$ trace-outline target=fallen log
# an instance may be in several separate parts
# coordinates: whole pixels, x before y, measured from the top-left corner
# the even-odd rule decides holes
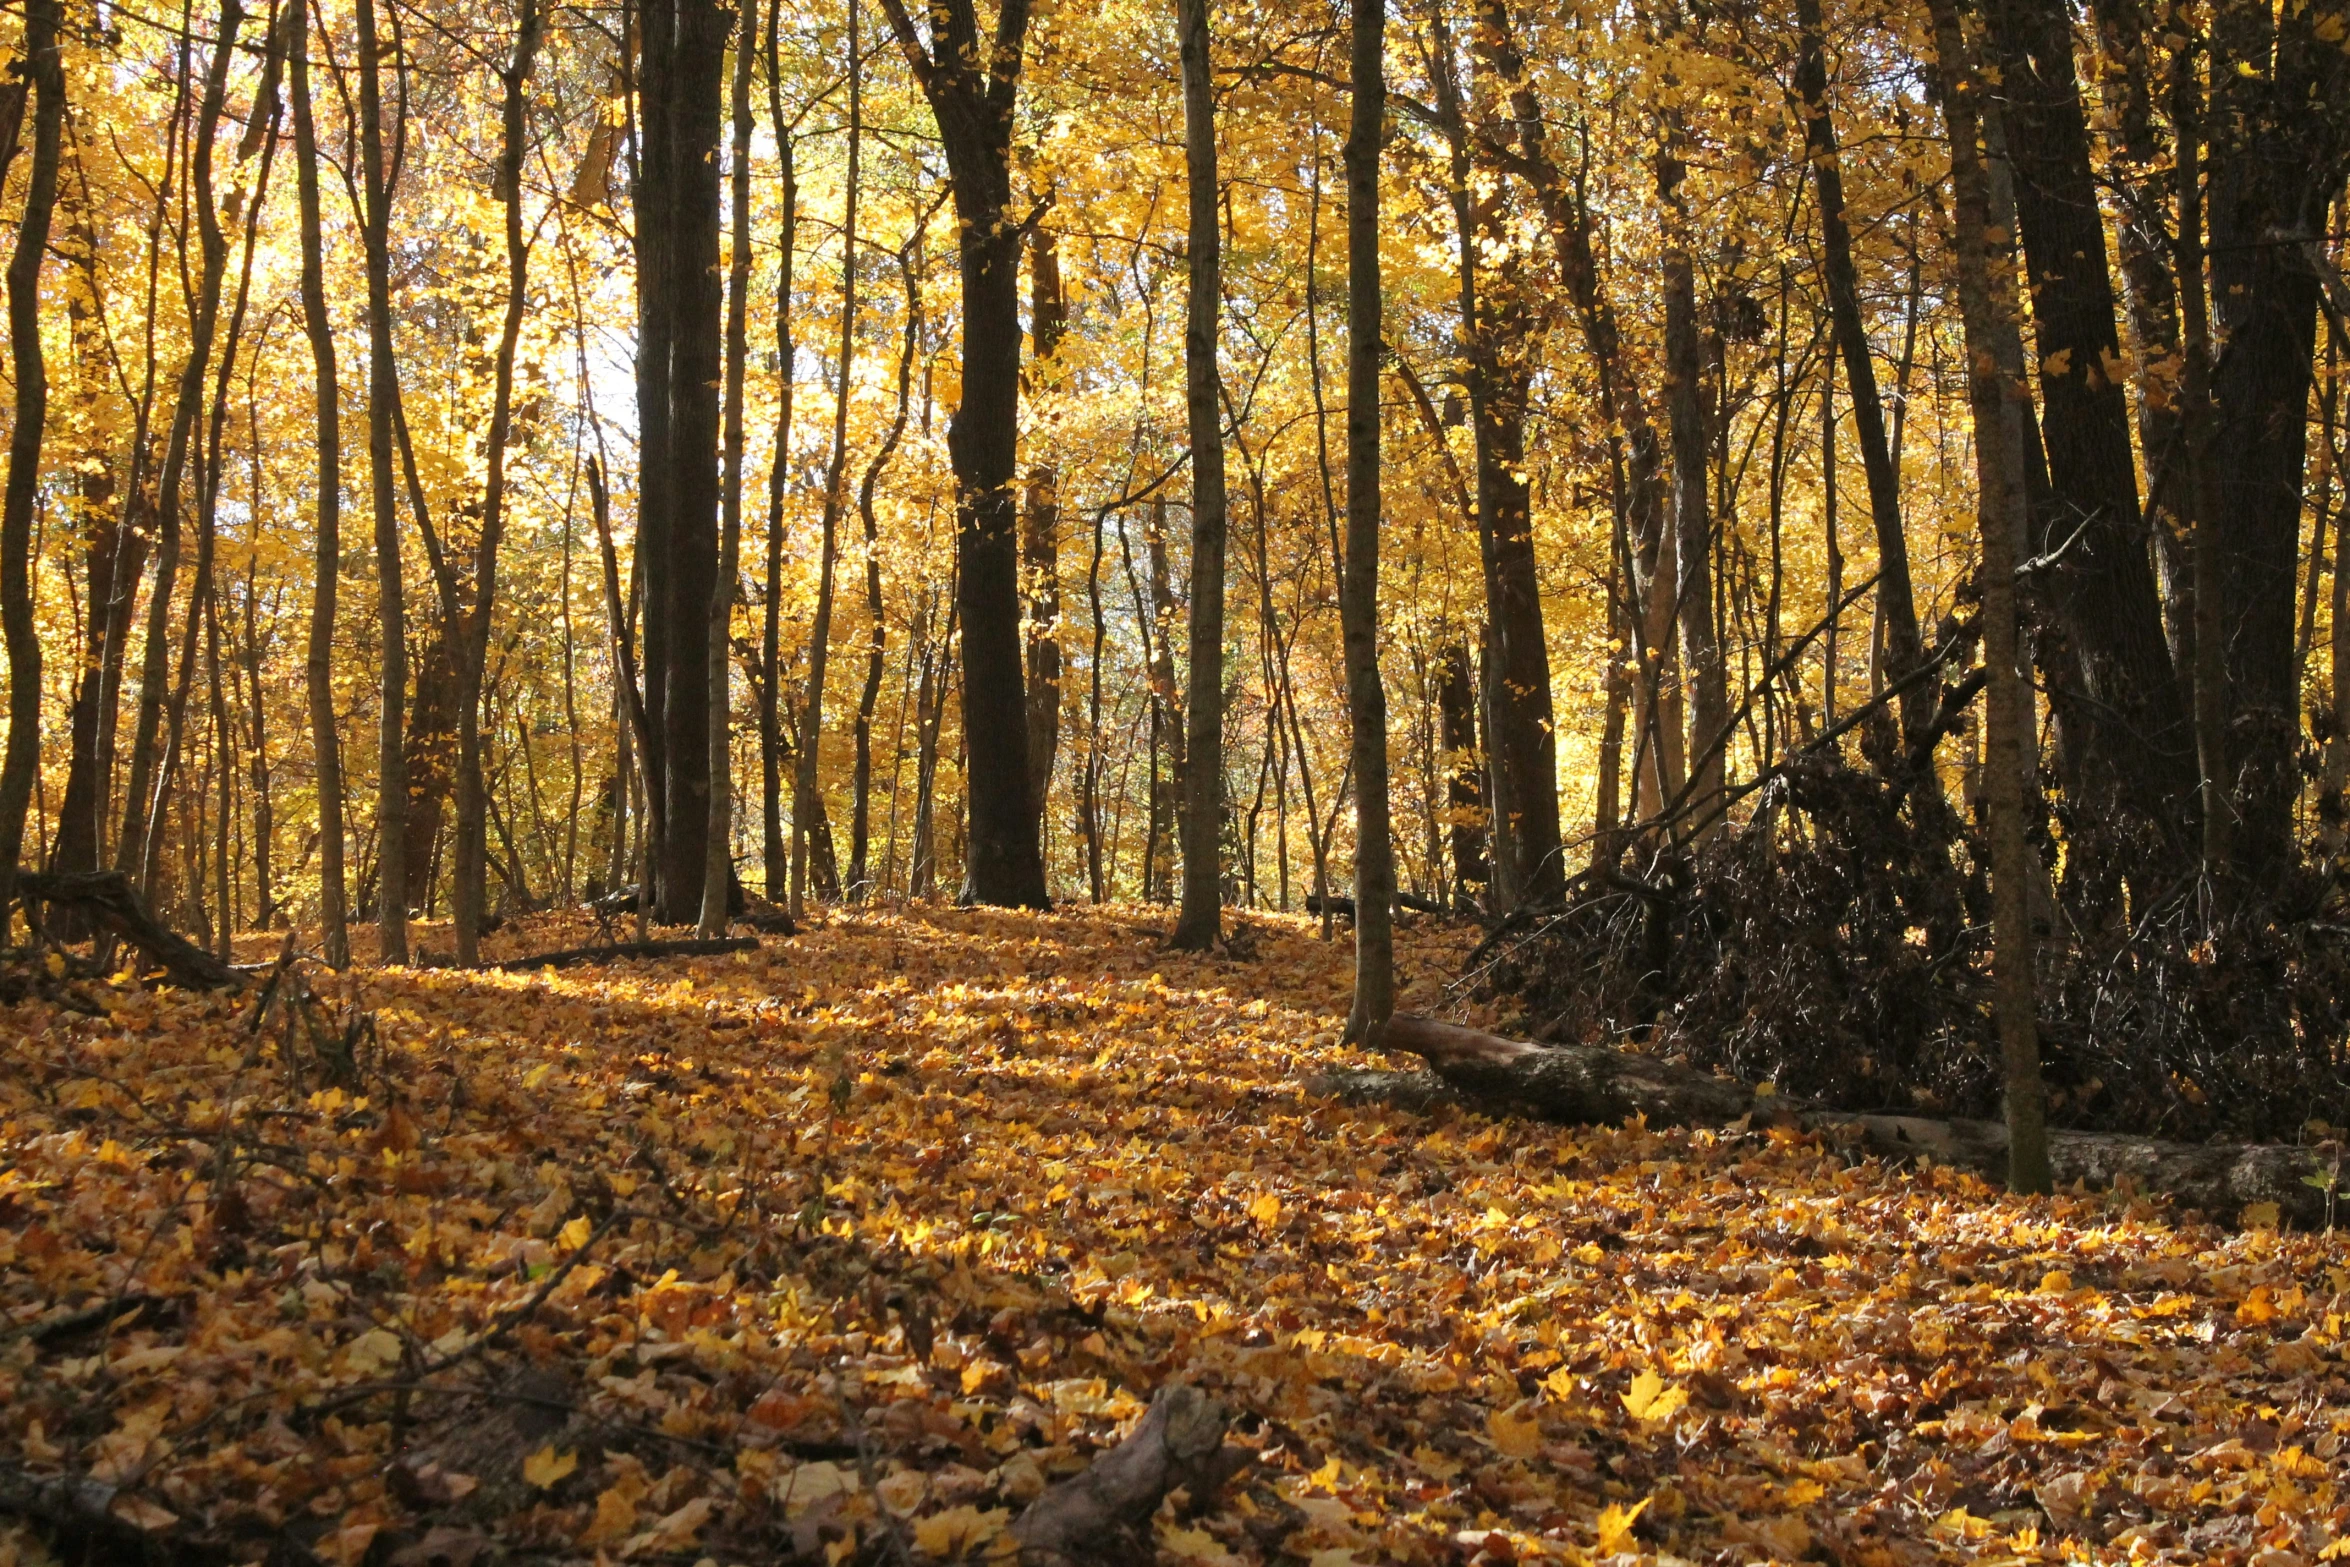
[[[760,943],[756,936],[701,939],[655,940],[615,943],[560,950],[479,965],[489,971],[516,973],[634,959],[655,959],[717,955],[758,950]]]
[[[1427,1113],[1449,1106],[1573,1125],[1607,1125],[1642,1118],[1651,1126],[1785,1126],[1814,1132],[1887,1158],[1928,1159],[2003,1183],[2007,1150],[2006,1128],[1997,1122],[1840,1111],[1668,1061],[1597,1046],[1532,1044],[1412,1014],[1397,1014],[1381,1036],[1382,1047],[1420,1057],[1427,1071],[1356,1071],[1325,1074],[1311,1086],[1330,1097]],[[2050,1133],[2051,1170],[2059,1187],[2135,1190],[2223,1220],[2238,1220],[2253,1205],[2274,1204],[2279,1219],[2312,1229],[2330,1223],[2328,1183],[2341,1195],[2342,1147],[2180,1143],[2142,1136],[2057,1130]]]
[[[225,989],[242,987],[244,974],[155,920],[123,872],[110,870],[91,872],[21,872],[16,887],[29,906],[33,902],[71,906],[85,911],[98,926],[113,933],[163,969],[174,983],[190,989]]]
[[[1044,1491],[1011,1527],[1024,1561],[1046,1564],[1103,1564],[1107,1567],[1153,1559],[1148,1526],[1163,1500],[1176,1489],[1187,1491],[1194,1507],[1203,1506],[1248,1460],[1247,1450],[1223,1444],[1228,1417],[1220,1406],[1187,1383],[1163,1387],[1132,1433],[1079,1474]]]

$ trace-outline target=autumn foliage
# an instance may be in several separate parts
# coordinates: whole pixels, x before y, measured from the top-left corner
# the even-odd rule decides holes
[[[927,1562],[1001,1557],[1017,1510],[1115,1441],[1160,1387],[1188,1381],[1223,1403],[1250,1464],[1218,1494],[1173,1499],[1151,1531],[1162,1562],[2224,1561],[2280,1567],[2338,1557],[2350,1510],[2340,1479],[2350,1427],[2350,1253],[2336,1236],[2219,1231],[2123,1195],[2006,1199],[1965,1176],[1865,1162],[1791,1133],[1589,1131],[1345,1107],[1315,1096],[1299,1074],[1361,1059],[1335,1046],[1350,987],[1345,955],[1293,919],[1253,915],[1219,954],[1168,953],[1158,914],[1116,907],[1080,913],[837,912],[798,939],[715,960],[505,974],[396,969],[313,976],[325,1023],[369,1017],[346,1070],[252,998],[78,978],[0,1015],[0,1503],[0,1560],[312,1561],[406,1567],[505,1561]],[[1438,1009],[1469,938],[1423,926],[1400,942],[1403,1005]],[[499,954],[573,945],[589,931],[545,920],[498,936]]]

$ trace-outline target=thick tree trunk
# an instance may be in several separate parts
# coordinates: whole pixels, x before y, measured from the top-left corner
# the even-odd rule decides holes
[[[960,227],[963,326],[961,402],[949,426],[949,451],[957,486],[957,578],[963,645],[963,716],[968,758],[969,848],[964,896],[969,902],[1032,907],[1047,906],[1031,765],[1020,624],[1018,510],[1014,490],[1021,333],[1018,288],[1023,224],[1011,208],[1009,161],[1016,93],[1030,10],[1028,0],[1002,0],[991,39],[983,45],[973,0],[939,0],[929,11],[932,35],[926,46],[902,0],[882,0],[894,33],[928,99],[944,144]]]
[[[2227,772],[2238,818],[2233,869],[2248,886],[2269,886],[2292,857],[2300,703],[2292,641],[2308,410],[2321,282],[2300,244],[2322,234],[2327,206],[2338,187],[2346,128],[2340,106],[2350,95],[2350,57],[2338,42],[2347,16],[2339,0],[2278,13],[2248,0],[2218,6],[2212,25],[2208,232],[2214,332],[2227,346],[2214,365],[2212,389],[2216,410],[2212,475],[2230,703]]]
[[[1617,1125],[1640,1117],[1650,1127],[1783,1126],[1812,1131],[1884,1158],[1930,1160],[1972,1171],[1996,1182],[2009,1180],[2009,1132],[1998,1122],[1847,1113],[1783,1095],[1758,1095],[1753,1086],[1647,1056],[1595,1046],[1538,1046],[1411,1014],[1393,1017],[1381,1044],[1424,1059],[1428,1072],[1348,1071],[1323,1075],[1308,1086],[1339,1100],[1427,1112],[1455,1104],[1492,1115],[1516,1115],[1569,1125]],[[2325,1194],[2304,1177],[2324,1177],[2331,1163],[2314,1148],[2267,1145],[2190,1145],[2116,1134],[2057,1131],[2048,1135],[2048,1169],[2056,1184],[2133,1189],[2231,1220],[2249,1203],[2275,1203],[2281,1217],[2312,1229],[2327,1222]]]
[[[27,0],[23,67],[34,99],[34,147],[17,244],[7,274],[11,365],[15,388],[9,471],[0,516],[0,631],[11,669],[8,733],[0,762],[0,946],[5,944],[40,749],[41,656],[31,591],[32,522],[45,432],[48,386],[39,329],[40,280],[56,198],[61,149],[64,88],[60,44],[61,0]]]
[[[1999,0],[1990,8],[2019,223],[2030,280],[2042,403],[2040,426],[2054,502],[2046,548],[2057,548],[2082,529],[2049,578],[2052,597],[2076,673],[2054,696],[2059,725],[2078,731],[2064,749],[2081,771],[2070,783],[2094,809],[2128,811],[2134,837],[2188,850],[2178,826],[2195,787],[2193,737],[2182,683],[2169,655],[2136,479],[2105,233],[2074,65],[2071,14],[2059,0]]]
[[[2026,757],[2033,756],[2031,696],[2019,665],[2015,569],[2026,516],[2022,410],[2028,395],[2016,370],[2003,365],[1998,340],[2017,314],[2002,236],[1992,228],[1990,184],[1978,142],[1982,85],[1952,0],[1930,0],[1952,160],[1954,231],[1978,478],[1983,655],[1988,670],[1985,797],[1992,860],[1994,1010],[2003,1059],[2010,1187],[2023,1192],[2046,1192],[2051,1184],[2037,1039],[2035,960],[2028,891],[2036,879],[2024,818]]]
[[[1361,912],[1356,927],[1355,991],[1345,1037],[1375,1044],[1393,1009],[1392,905],[1395,887],[1389,808],[1386,700],[1378,660],[1378,591],[1381,512],[1380,375],[1382,281],[1379,220],[1379,168],[1386,95],[1384,72],[1385,0],[1356,0],[1351,27],[1351,118],[1344,154],[1347,180],[1348,355],[1346,539],[1340,595],[1343,652],[1356,787],[1355,899]]]
[[[1220,935],[1224,793],[1224,646],[1227,503],[1218,348],[1222,313],[1218,166],[1208,0],[1181,0],[1179,7],[1186,142],[1188,206],[1185,352],[1187,417],[1193,487],[1189,657],[1182,793],[1182,898],[1171,941],[1179,949],[1207,951]]]

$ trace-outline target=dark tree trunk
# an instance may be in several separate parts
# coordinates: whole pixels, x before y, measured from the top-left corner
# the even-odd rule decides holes
[[[1441,653],[1438,690],[1446,783],[1446,805],[1456,908],[1471,912],[1481,906],[1491,875],[1486,855],[1485,806],[1477,757],[1476,712],[1477,690],[1472,660],[1465,643],[1449,643]]]
[[[1222,317],[1218,163],[1208,0],[1180,0],[1179,21],[1185,115],[1188,215],[1185,350],[1187,425],[1193,487],[1188,682],[1181,787],[1182,896],[1171,943],[1186,950],[1207,951],[1220,936],[1224,794],[1224,646],[1227,510],[1226,473],[1218,348]]]
[[[783,570],[783,512],[789,471],[794,375],[781,375],[768,493],[764,597],[758,690],[762,786],[762,855],[765,894],[771,901],[785,895],[789,876],[789,851],[783,826],[781,711],[781,582]],[[780,5],[769,6],[766,46],[770,114],[778,147],[781,183],[776,310],[777,363],[788,368],[795,361],[791,329],[797,214],[795,127],[784,114],[779,46]]]
[[[2215,334],[2226,341],[2212,374],[2216,421],[2212,451],[2226,673],[2231,701],[2227,765],[2237,818],[2235,870],[2249,887],[2267,885],[2291,858],[2299,728],[2293,621],[2310,388],[2321,283],[2303,248],[2322,236],[2327,205],[2339,185],[2350,62],[2338,41],[2345,8],[2337,2],[2303,8],[2273,22],[2269,7],[2229,0],[2214,18],[2210,60],[2209,255]]]
[[[349,963],[341,750],[333,698],[332,661],[340,567],[340,407],[335,348],[324,283],[318,151],[308,73],[309,24],[306,5],[289,24],[289,88],[293,111],[301,236],[300,290],[304,323],[313,359],[316,457],[315,491],[316,527],[312,600],[305,655],[305,682],[316,777],[320,865],[320,908],[322,951],[329,965],[340,967]]]
[[[957,571],[962,640],[969,831],[964,897],[970,902],[1033,907],[1047,906],[1030,756],[1020,620],[1017,501],[1014,490],[1021,335],[1018,289],[1023,222],[1012,209],[1009,164],[1014,105],[1030,8],[1028,0],[1002,0],[992,39],[982,42],[974,0],[938,0],[928,14],[934,32],[926,46],[901,0],[883,0],[890,22],[932,109],[944,146],[958,216],[963,318],[961,402],[949,427],[949,451],[957,486]]]
[[[717,573],[723,282],[720,253],[720,140],[725,52],[733,16],[711,0],[651,0],[641,12],[643,159],[636,195],[640,315],[638,386],[640,432],[638,557],[647,590],[643,641],[649,735],[657,749],[646,758],[647,778],[654,781],[656,842],[651,849],[654,915],[663,923],[690,923],[698,919],[707,864],[710,811],[708,616]]]
[[[1667,411],[1672,451],[1675,564],[1673,593],[1691,694],[1689,804],[1701,835],[1721,831],[1729,716],[1725,665],[1715,613],[1713,582],[1714,526],[1709,501],[1708,446],[1689,216],[1681,185],[1686,170],[1676,147],[1668,147],[1659,159],[1659,193],[1667,210],[1670,235],[1662,266],[1666,305]],[[1677,143],[1680,133],[1671,128],[1667,134]]]
[[[2183,685],[2169,655],[2136,478],[2103,221],[2074,65],[2070,14],[2058,0],[1999,0],[1992,6],[1993,40],[2004,90],[2005,131],[2036,328],[2042,410],[2039,423],[2051,489],[2043,551],[2081,535],[2047,577],[2072,676],[2051,693],[2059,726],[2072,731],[2062,751],[2079,773],[2067,786],[2095,811],[2125,810],[2130,840],[2163,845],[2173,857],[2189,845],[2179,829],[2195,789],[2192,733]]]
[[[1058,491],[1058,467],[1049,454],[1030,464],[1022,520],[1022,567],[1028,607],[1026,669],[1030,765],[1041,839],[1059,742],[1062,656],[1058,633],[1060,606],[1058,549],[1061,521]],[[1057,388],[1056,352],[1067,323],[1057,246],[1051,230],[1038,227],[1030,246],[1031,308],[1031,383],[1036,392],[1049,392]]]
[[[887,642],[879,551],[879,528],[875,505],[877,487],[903,436],[909,419],[912,365],[920,344],[922,316],[919,282],[923,225],[919,223],[898,256],[906,296],[904,328],[898,364],[895,410],[891,426],[868,463],[859,486],[858,507],[865,538],[865,582],[868,623],[866,668],[854,728],[855,749],[850,864],[846,890],[854,900],[871,896],[868,865],[871,830],[872,728],[884,674]]]
[[[16,249],[7,273],[11,364],[16,396],[4,504],[0,506],[0,628],[11,670],[8,731],[0,767],[0,944],[4,944],[39,757],[41,651],[35,626],[31,586],[32,524],[47,411],[47,379],[39,333],[40,280],[56,197],[61,146],[64,87],[60,46],[61,0],[27,0],[23,66],[35,97],[33,155]]]

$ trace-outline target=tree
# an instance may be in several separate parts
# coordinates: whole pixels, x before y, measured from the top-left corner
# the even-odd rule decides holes
[[[739,592],[748,301],[751,263],[750,156],[754,120],[751,87],[757,23],[757,0],[741,0],[733,67],[729,186],[731,233],[727,273],[722,424],[723,458],[719,568],[711,609],[707,652],[710,668],[708,764],[712,782],[699,931],[706,938],[723,934],[733,885],[729,670],[728,649],[733,607]],[[785,456],[779,446],[775,463],[782,468]]]
[[[2037,1036],[2035,964],[2029,902],[2030,863],[2024,816],[2029,697],[2019,666],[2015,572],[2027,523],[2022,416],[2028,394],[2019,378],[2001,364],[2001,323],[2017,316],[2003,238],[1992,225],[1990,183],[1980,142],[1982,85],[1953,0],[1929,0],[1938,54],[1941,96],[1951,152],[1955,244],[1978,475],[1981,547],[1980,581],[1983,654],[1988,674],[1984,797],[1992,849],[1994,1013],[2002,1050],[2011,1191],[2042,1194],[2051,1184]]]
[[[1340,600],[1343,651],[1357,807],[1355,859],[1356,976],[1346,1038],[1374,1047],[1393,1009],[1393,905],[1395,878],[1389,814],[1386,701],[1378,664],[1378,602],[1381,507],[1380,396],[1382,291],[1379,218],[1379,169],[1385,111],[1384,0],[1354,0],[1350,58],[1351,119],[1344,151],[1347,185],[1348,318],[1346,448],[1347,485],[1345,551]]]
[[[1224,617],[1227,502],[1218,342],[1221,326],[1221,242],[1214,97],[1207,0],[1178,0],[1188,202],[1185,350],[1186,399],[1193,491],[1189,655],[1182,813],[1183,878],[1181,906],[1171,940],[1180,949],[1207,951],[1220,936],[1224,794]]]
[[[16,248],[7,273],[11,365],[16,388],[5,501],[0,503],[0,639],[4,639],[10,673],[8,732],[0,763],[0,942],[4,942],[23,844],[25,821],[39,762],[42,653],[34,622],[30,577],[33,515],[47,415],[48,385],[39,328],[40,281],[57,194],[65,86],[60,53],[61,0],[28,0],[23,47],[27,85],[34,102],[33,156]]]
[[[1012,214],[1009,164],[1013,113],[1030,13],[1029,0],[1002,0],[992,38],[983,44],[973,0],[937,0],[930,12],[932,32],[927,48],[901,0],[882,0],[894,34],[931,107],[943,143],[957,210],[963,307],[961,400],[950,425],[949,449],[957,487],[957,606],[962,628],[963,704],[969,768],[969,847],[964,898],[979,903],[1037,907],[1048,905],[1030,763],[1021,643],[1016,502],[1012,487],[1016,463],[1019,353],[1018,273],[1024,224]]]

